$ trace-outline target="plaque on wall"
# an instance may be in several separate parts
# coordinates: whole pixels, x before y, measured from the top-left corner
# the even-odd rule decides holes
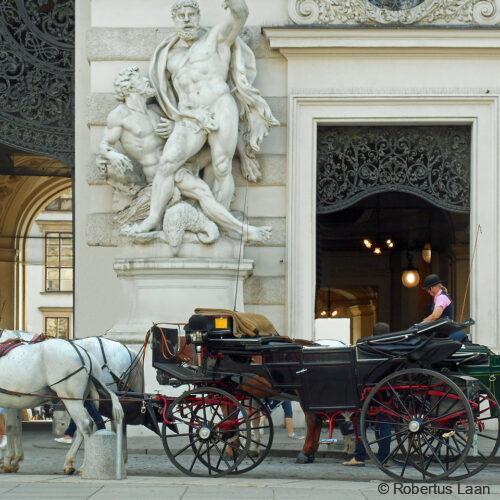
[[[297,24],[316,25],[440,25],[456,26],[465,25],[487,26],[498,25],[500,21],[500,0],[342,0],[289,0],[289,14],[292,21]]]

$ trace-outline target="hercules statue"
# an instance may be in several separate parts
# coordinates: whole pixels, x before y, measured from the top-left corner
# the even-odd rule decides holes
[[[235,187],[232,172],[232,161],[237,150],[240,157],[243,174],[251,182],[260,178],[260,169],[254,154],[260,150],[260,144],[269,131],[270,127],[279,125],[266,102],[252,85],[256,75],[254,55],[251,50],[239,37],[248,16],[248,10],[245,0],[224,0],[224,7],[230,12],[226,21],[208,30],[200,28],[200,10],[196,0],[177,0],[172,9],[172,15],[178,31],[170,36],[158,46],[151,61],[149,79],[156,92],[156,98],[161,109],[168,120],[163,119],[164,127],[158,133],[164,132],[173,121],[173,127],[164,146],[152,184],[151,203],[148,217],[130,228],[129,233],[145,233],[157,230],[161,225],[164,214],[175,192],[175,178],[178,171],[208,144],[214,178],[212,190],[217,202],[227,209],[233,198]]]

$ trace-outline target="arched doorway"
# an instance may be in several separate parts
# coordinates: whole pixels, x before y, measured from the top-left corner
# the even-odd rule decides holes
[[[72,184],[71,179],[57,177],[31,176],[0,176],[0,192],[3,196],[0,201],[0,274],[2,278],[0,282],[0,328],[19,328],[24,329],[26,325],[26,290],[28,285],[26,281],[26,269],[29,263],[27,257],[29,250],[30,242],[37,241],[40,246],[45,239],[36,237],[30,237],[35,219],[40,212],[63,193],[71,189]]]
[[[457,314],[466,317],[469,311],[468,300],[464,300],[469,265],[470,127],[325,127],[318,127],[318,154],[316,252],[316,317],[336,315],[331,319],[332,333],[341,319],[350,319],[351,342],[370,334],[375,322],[382,321],[390,324],[393,330],[406,328],[427,316],[425,310],[429,299],[419,286],[411,287],[402,281],[403,272],[410,267],[421,279],[432,272],[440,275],[446,282],[457,306]],[[348,308],[343,307],[343,299],[337,295],[329,308],[325,308],[325,291],[331,299],[331,290],[348,290],[354,296]]]

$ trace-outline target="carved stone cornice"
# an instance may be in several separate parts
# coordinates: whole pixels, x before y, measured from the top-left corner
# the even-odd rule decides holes
[[[368,0],[289,0],[289,15],[293,23],[307,25],[317,24],[326,25],[413,25],[417,24],[426,25],[472,25],[492,26],[500,24],[500,0],[424,0],[414,7],[397,10],[379,7]]]

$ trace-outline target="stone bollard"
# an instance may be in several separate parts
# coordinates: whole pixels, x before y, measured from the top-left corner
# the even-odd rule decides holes
[[[117,478],[116,469],[116,456],[117,437],[114,432],[107,430],[98,430],[89,438],[85,452],[85,466],[82,471],[82,478],[87,479],[101,480],[122,479],[126,478],[126,473],[123,461],[123,453],[121,457],[122,462],[121,465],[122,477]]]

